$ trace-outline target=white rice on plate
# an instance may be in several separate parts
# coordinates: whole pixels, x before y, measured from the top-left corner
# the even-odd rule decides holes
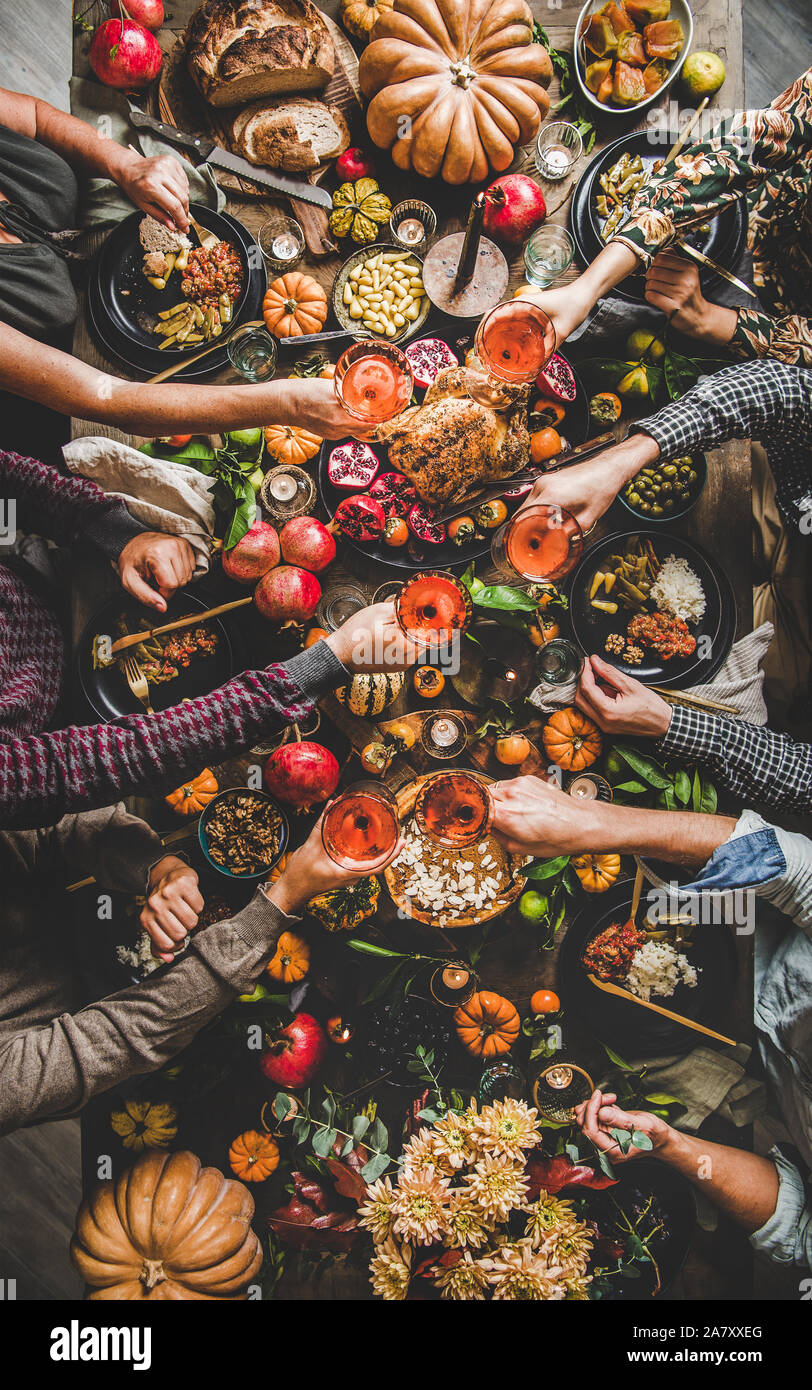
[[[649,1001],[652,996],[665,998],[673,995],[678,984],[682,983],[691,989],[697,985],[697,969],[691,965],[684,954],[678,953],[670,942],[647,941],[635,951],[626,979],[626,984],[630,991],[643,1000]]]
[[[664,611],[688,623],[697,623],[704,614],[706,605],[703,587],[698,577],[684,558],[679,558],[672,554],[663,563],[657,578],[651,587],[650,596],[659,611]]]

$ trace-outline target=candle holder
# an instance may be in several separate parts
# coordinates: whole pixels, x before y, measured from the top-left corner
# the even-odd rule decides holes
[[[371,602],[373,604],[395,600],[402,590],[403,584],[401,580],[391,580],[385,582],[377,588],[373,594]]]
[[[323,595],[316,610],[316,622],[330,632],[334,631],[350,618],[367,606],[367,599],[363,590],[353,585],[345,585],[330,590]]]
[[[278,274],[292,270],[301,260],[304,254],[306,244],[303,229],[295,219],[278,214],[273,216],[264,223],[258,234],[258,243],[267,267],[271,271]]]
[[[607,803],[613,801],[613,789],[607,780],[598,774],[590,772],[585,772],[577,775],[569,780],[566,789],[567,793],[571,796],[585,800],[595,800]]]
[[[525,1077],[515,1064],[504,1058],[492,1063],[483,1070],[479,1084],[479,1101],[481,1105],[492,1104],[496,1101],[503,1101],[507,1099],[526,1100],[527,1088]]]
[[[594,1090],[594,1082],[584,1069],[569,1061],[559,1060],[547,1067],[539,1074],[533,1086],[533,1100],[538,1110],[547,1118],[557,1123],[570,1123],[574,1118],[575,1108],[589,1098]]]
[[[260,499],[263,507],[274,523],[282,523],[294,517],[310,512],[316,503],[316,486],[309,474],[297,466],[279,465],[266,473],[260,490]]]
[[[434,306],[452,317],[478,318],[501,300],[509,281],[509,267],[504,255],[494,242],[482,235],[486,205],[486,193],[480,192],[473,202],[465,231],[451,234],[436,242],[424,259],[423,280],[427,295]]]
[[[393,208],[390,219],[390,231],[393,242],[404,250],[420,253],[426,249],[436,230],[437,224],[436,213],[428,204],[416,199],[409,199],[399,203]]]
[[[444,1007],[455,1008],[468,1002],[478,988],[479,980],[472,968],[465,962],[457,960],[437,968],[432,974],[429,984],[430,991],[435,1000]]]
[[[450,711],[436,711],[426,717],[421,729],[421,744],[427,755],[436,760],[452,759],[461,755],[467,746],[468,734],[464,721]]]
[[[541,176],[551,182],[561,181],[568,176],[583,153],[583,142],[580,133],[572,123],[564,121],[556,121],[542,127],[537,140],[535,160],[536,167]]]

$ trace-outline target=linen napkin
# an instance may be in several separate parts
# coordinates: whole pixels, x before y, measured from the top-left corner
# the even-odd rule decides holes
[[[217,183],[211,168],[207,164],[196,168],[181,156],[177,148],[132,125],[129,118],[132,105],[123,93],[90,80],[74,77],[70,81],[70,106],[72,114],[123,146],[131,146],[147,158],[169,154],[179,161],[188,178],[190,201],[220,211],[226,206],[226,196]],[[85,229],[121,221],[135,210],[133,205],[112,180],[92,179],[83,184],[81,200],[81,222]]]
[[[711,682],[685,688],[686,694],[733,706],[740,710],[736,718],[758,725],[766,725],[768,715],[763,696],[764,673],[760,668],[774,634],[773,624],[765,622],[751,633],[735,642],[723,666]],[[540,685],[528,695],[528,700],[544,713],[572,704],[578,688],[578,681],[562,686]]]
[[[211,493],[215,482],[190,466],[146,455],[116,440],[102,436],[76,439],[63,447],[63,456],[70,472],[92,479],[107,493],[123,500],[132,514],[150,529],[185,538],[193,548],[196,563],[195,579],[208,572],[215,516]]]
[[[654,1057],[630,1062],[636,1071],[645,1068],[645,1094],[666,1094],[680,1101],[686,1110],[673,1122],[676,1129],[694,1132],[712,1114],[716,1113],[739,1129],[750,1124],[766,1110],[766,1090],[763,1082],[746,1074],[745,1068],[752,1049],[747,1044],[739,1043],[717,1050],[702,1044],[687,1054]]]

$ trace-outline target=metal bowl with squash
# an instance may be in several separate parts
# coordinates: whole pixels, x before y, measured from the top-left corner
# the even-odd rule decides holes
[[[680,22],[683,38],[679,52],[673,60],[662,59],[667,68],[667,73],[660,85],[636,102],[622,103],[615,100],[601,100],[586,82],[586,67],[611,59],[611,65],[614,69],[615,55],[607,52],[603,59],[598,55],[587,50],[583,37],[593,19],[605,18],[607,24],[612,25],[607,11],[625,9],[621,1],[620,5],[592,0],[587,0],[576,21],[573,44],[575,76],[580,93],[597,111],[617,115],[626,115],[644,110],[665,93],[677,78],[690,49],[693,37],[693,16],[687,0],[670,0],[670,8],[663,20]],[[632,5],[642,8],[646,0],[632,0]],[[637,33],[642,37],[643,23],[636,23]],[[649,0],[653,7],[657,5],[657,0]]]

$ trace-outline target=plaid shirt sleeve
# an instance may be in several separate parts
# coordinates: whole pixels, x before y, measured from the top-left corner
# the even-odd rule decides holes
[[[742,721],[737,721],[678,705],[674,708],[668,732],[658,741],[658,748],[665,754],[695,759],[707,764],[727,788],[746,804],[756,801],[775,808],[808,813],[812,810],[812,745],[799,743],[788,736]]]
[[[662,458],[674,458],[700,450],[712,449],[732,438],[758,439],[765,443],[775,477],[778,500],[786,520],[808,536],[812,517],[812,371],[766,359],[735,365],[701,379],[685,396],[637,423],[634,430],[648,433],[659,446]]]

